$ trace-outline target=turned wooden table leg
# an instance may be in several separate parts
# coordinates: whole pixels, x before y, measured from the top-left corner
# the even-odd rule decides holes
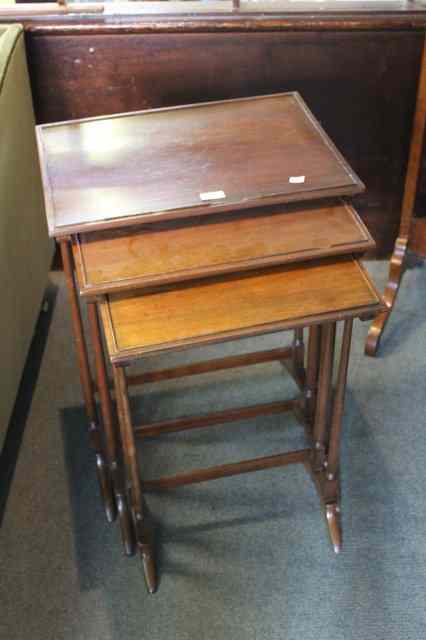
[[[333,364],[335,341],[336,327],[336,323],[330,323],[322,327],[320,360],[318,384],[313,434],[314,446],[314,450],[312,463],[314,472],[321,470],[325,460],[326,446],[328,438],[328,427],[332,388]]]
[[[352,335],[353,319],[345,320],[343,334],[339,367],[333,405],[328,450],[323,480],[321,485],[325,507],[326,517],[330,535],[334,550],[337,554],[341,550],[342,540],[340,513],[340,479],[339,474],[340,452],[340,445],[348,369]]]
[[[123,476],[119,458],[117,426],[113,408],[102,341],[97,305],[94,301],[87,304],[89,323],[95,357],[95,363],[97,382],[104,430],[106,454],[110,476],[112,483],[119,520],[123,544],[126,555],[134,555],[134,536],[125,492]]]
[[[294,330],[294,335],[292,347],[293,349],[292,363],[294,376],[299,385],[303,388],[305,384],[305,378],[306,376],[304,364],[304,355],[305,351],[304,344],[304,335],[303,328],[298,328]]]
[[[423,45],[423,51],[419,79],[415,114],[413,125],[408,164],[405,181],[400,227],[390,265],[389,280],[384,293],[384,299],[388,309],[377,317],[372,323],[367,337],[365,349],[366,355],[373,356],[377,354],[384,329],[394,306],[404,271],[404,266],[411,229],[416,192],[421,165],[426,119],[426,39]]]
[[[306,419],[312,430],[314,422],[318,382],[320,349],[321,339],[321,326],[319,325],[310,327],[309,331],[307,361],[305,391],[305,413]]]
[[[69,242],[65,240],[60,243],[64,271],[66,278],[71,313],[72,325],[78,360],[80,378],[85,405],[89,421],[89,434],[91,445],[95,452],[97,473],[106,516],[109,522],[113,521],[116,513],[115,504],[110,476],[103,452],[101,435],[99,427],[92,379],[78,298],[75,284],[72,259]]]
[[[305,397],[304,399],[306,380],[305,361],[304,330],[302,326],[294,330],[293,335],[293,339],[291,349],[291,357],[282,360],[283,365],[297,385],[302,394],[297,404],[294,408],[294,413],[296,418],[305,428],[309,428],[305,414]]]
[[[134,434],[132,425],[125,372],[122,367],[113,365],[113,373],[119,417],[119,422],[128,487],[137,545],[141,556],[148,593],[154,593],[157,587],[157,581],[153,551],[153,541],[152,530],[147,525],[143,507],[143,497],[142,486]]]

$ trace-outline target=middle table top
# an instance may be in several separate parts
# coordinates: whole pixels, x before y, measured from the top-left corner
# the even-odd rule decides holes
[[[298,94],[293,92],[152,110],[37,126],[37,132],[50,236],[60,237],[75,233],[188,216],[332,196],[356,194],[365,187],[337,150]]]
[[[335,199],[331,201],[323,200],[319,203],[284,204],[250,210],[184,219],[73,235],[72,245],[80,295],[91,297],[119,291],[147,288],[229,273],[256,269],[260,267],[305,261],[332,255],[361,254],[375,247],[375,243],[353,207],[347,203]]]

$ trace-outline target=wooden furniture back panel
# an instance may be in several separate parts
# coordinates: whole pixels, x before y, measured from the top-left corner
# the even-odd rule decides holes
[[[126,352],[132,351],[135,355],[180,346],[187,346],[277,330],[304,320],[317,321],[332,315],[347,313],[357,315],[360,309],[379,310],[380,299],[369,279],[356,260],[348,257],[316,261],[307,264],[273,268],[238,276],[234,275],[203,281],[193,285],[140,295],[110,294],[101,305],[109,352],[113,359],[118,360],[126,357]]]
[[[78,235],[73,238],[73,249],[80,291],[84,296],[186,280],[209,275],[256,268],[262,265],[280,264],[345,253],[362,253],[374,247],[374,242],[353,208],[349,204],[335,203],[295,205],[280,205],[260,211],[256,210],[191,219],[187,221],[176,221],[109,231],[101,231]]]
[[[27,32],[28,55],[38,122],[47,122],[148,108],[290,90],[299,91],[336,145],[366,185],[368,191],[357,198],[356,205],[378,244],[379,254],[392,249],[398,226],[403,183],[423,36],[415,32],[370,32],[243,33],[80,35],[39,35]]]

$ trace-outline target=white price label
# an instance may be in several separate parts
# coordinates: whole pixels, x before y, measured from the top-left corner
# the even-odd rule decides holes
[[[199,195],[201,200],[205,201],[222,199],[226,198],[226,195],[224,191],[220,190],[217,191],[205,192],[200,193]]]

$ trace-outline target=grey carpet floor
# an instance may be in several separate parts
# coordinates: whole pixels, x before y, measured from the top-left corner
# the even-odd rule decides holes
[[[157,595],[146,594],[138,559],[123,557],[117,524],[107,525],[99,502],[93,459],[89,451],[62,275],[51,274],[59,295],[0,536],[0,637],[9,640],[113,640],[120,639],[183,640],[232,638],[238,640],[420,640],[426,636],[426,438],[425,434],[426,340],[426,267],[408,271],[378,359],[365,359],[362,348],[369,324],[357,323],[348,386],[343,445],[343,504],[344,552],[334,556],[314,490],[302,467],[266,471],[148,496],[148,504],[157,525],[160,583]],[[187,434],[174,434],[149,443],[141,453],[145,475],[252,457],[300,446],[301,430],[286,417],[274,416]],[[133,405],[138,418],[152,419],[276,399],[294,391],[278,364],[269,364],[146,387]],[[289,335],[277,335],[179,355],[179,361],[278,345],[289,340]],[[380,289],[384,285],[387,269],[384,262],[367,265]],[[149,363],[153,368],[165,363],[158,357]]]

